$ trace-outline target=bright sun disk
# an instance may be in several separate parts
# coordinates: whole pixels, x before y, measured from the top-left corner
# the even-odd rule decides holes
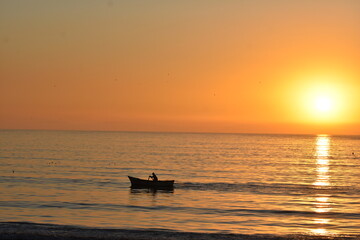
[[[295,110],[298,117],[307,122],[314,123],[328,123],[345,122],[350,116],[349,110],[351,107],[351,98],[353,90],[348,88],[344,83],[344,77],[341,77],[334,75],[325,74],[323,75],[306,76],[301,78],[301,82],[296,86],[296,91],[299,93],[298,104]]]
[[[315,100],[315,107],[318,111],[323,112],[327,112],[331,111],[333,107],[333,103],[331,99],[328,97],[317,97]]]

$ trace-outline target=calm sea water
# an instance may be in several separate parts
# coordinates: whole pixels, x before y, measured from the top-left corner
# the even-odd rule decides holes
[[[0,222],[17,221],[85,226],[92,227],[132,229],[165,229],[190,232],[258,234],[319,234],[323,235],[342,234],[360,234],[360,136],[335,136],[212,134],[140,133],[109,132],[45,131],[0,131]],[[172,191],[129,188],[128,175],[145,178],[154,171],[160,179],[176,179],[175,187]]]

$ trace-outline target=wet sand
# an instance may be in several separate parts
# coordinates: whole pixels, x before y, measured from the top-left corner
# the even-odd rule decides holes
[[[246,240],[265,239],[269,240],[282,239],[306,240],[311,239],[360,239],[360,237],[354,236],[326,236],[304,235],[288,235],[284,236],[270,235],[255,235],[233,234],[198,233],[186,232],[180,232],[165,230],[135,230],[113,229],[90,228],[73,226],[46,224],[40,224],[20,222],[4,222],[0,224],[0,239],[5,240],[69,240],[67,239],[80,240],[84,239],[97,240],[153,240],[157,239],[162,240],[186,240],[190,239],[203,240],[213,240],[218,239],[233,240],[237,239],[242,240]]]

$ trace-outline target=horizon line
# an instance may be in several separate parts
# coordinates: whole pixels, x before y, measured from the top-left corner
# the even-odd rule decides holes
[[[347,136],[360,136],[360,135],[356,134],[338,134],[318,133],[264,133],[258,132],[260,133],[252,132],[214,132],[208,131],[210,132],[200,131],[157,131],[135,130],[106,130],[84,129],[29,129],[31,128],[27,129],[26,128],[22,129],[18,129],[12,128],[6,129],[0,128],[0,131],[51,131],[78,132],[105,132],[134,133],[147,133],[152,134],[150,133],[165,134],[221,134],[248,135],[288,135],[311,136]]]

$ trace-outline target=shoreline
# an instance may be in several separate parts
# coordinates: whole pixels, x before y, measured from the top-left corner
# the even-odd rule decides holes
[[[299,234],[283,235],[260,234],[250,235],[244,234],[210,233],[180,232],[168,230],[144,229],[139,230],[119,229],[93,228],[76,226],[22,222],[0,222],[0,240],[69,240],[67,239],[80,240],[88,239],[95,240],[146,240],[150,239],[169,240],[185,240],[189,239],[204,240],[214,240],[218,239],[233,240],[253,240],[258,239],[273,240],[277,239],[282,240],[288,239],[297,240],[310,240],[349,239],[360,239],[360,236],[332,236],[310,235]]]

